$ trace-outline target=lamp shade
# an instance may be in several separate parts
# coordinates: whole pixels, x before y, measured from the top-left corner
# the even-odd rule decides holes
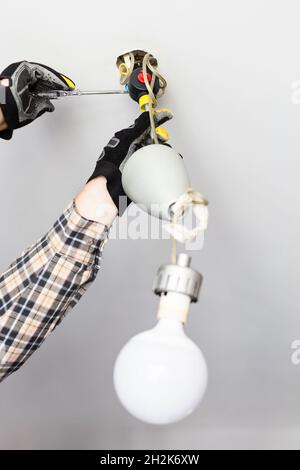
[[[136,151],[125,164],[122,175],[122,181],[123,187],[128,197],[144,210],[152,215],[166,220],[170,220],[169,208],[181,195],[185,193],[190,186],[190,180],[182,158],[175,150],[165,145],[152,144],[144,147]]]

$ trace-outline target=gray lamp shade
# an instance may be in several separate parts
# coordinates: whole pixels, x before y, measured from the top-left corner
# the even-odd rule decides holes
[[[153,144],[140,149],[133,154],[125,164],[122,175],[122,183],[127,196],[145,211],[152,215],[166,220],[170,220],[169,208],[181,195],[185,193],[190,186],[190,180],[182,158],[174,149],[164,145]]]

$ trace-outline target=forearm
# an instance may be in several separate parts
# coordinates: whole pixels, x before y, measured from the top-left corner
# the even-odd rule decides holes
[[[112,223],[117,211],[106,190],[106,182],[104,178],[99,178],[86,186],[64,212],[47,234],[21,255],[0,278],[0,382],[20,367],[43,342],[62,320],[69,310],[75,306],[97,275],[103,248],[107,234],[107,227]]]
[[[106,187],[106,178],[102,177],[98,177],[85,185],[76,198],[75,201],[76,206],[80,214],[87,219],[95,221],[110,227],[114,220],[118,212],[118,211]]]
[[[3,115],[3,113],[0,107],[0,132],[7,129],[7,125]]]

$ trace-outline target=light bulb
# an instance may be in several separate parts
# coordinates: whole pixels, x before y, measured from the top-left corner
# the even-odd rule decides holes
[[[116,361],[114,371],[114,383],[117,395],[124,407],[135,417],[152,424],[170,424],[180,420],[192,413],[200,402],[205,392],[207,384],[207,366],[202,353],[196,344],[185,335],[183,324],[186,321],[191,300],[198,295],[202,278],[200,274],[190,269],[187,265],[187,259],[181,256],[181,260],[178,265],[168,265],[158,271],[157,284],[154,292],[159,293],[164,282],[163,275],[167,275],[168,282],[171,290],[172,283],[175,279],[175,271],[177,271],[177,288],[180,288],[181,282],[189,276],[189,295],[168,290],[161,296],[158,314],[158,323],[154,328],[141,333],[135,336],[123,347]]]

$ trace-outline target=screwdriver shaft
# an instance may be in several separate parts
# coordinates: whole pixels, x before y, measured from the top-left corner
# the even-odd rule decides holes
[[[129,93],[125,90],[81,90],[78,89],[70,91],[58,90],[50,90],[47,92],[41,92],[37,93],[38,98],[39,97],[51,99],[56,99],[60,98],[73,96],[92,95],[102,95],[123,94],[127,94]]]

